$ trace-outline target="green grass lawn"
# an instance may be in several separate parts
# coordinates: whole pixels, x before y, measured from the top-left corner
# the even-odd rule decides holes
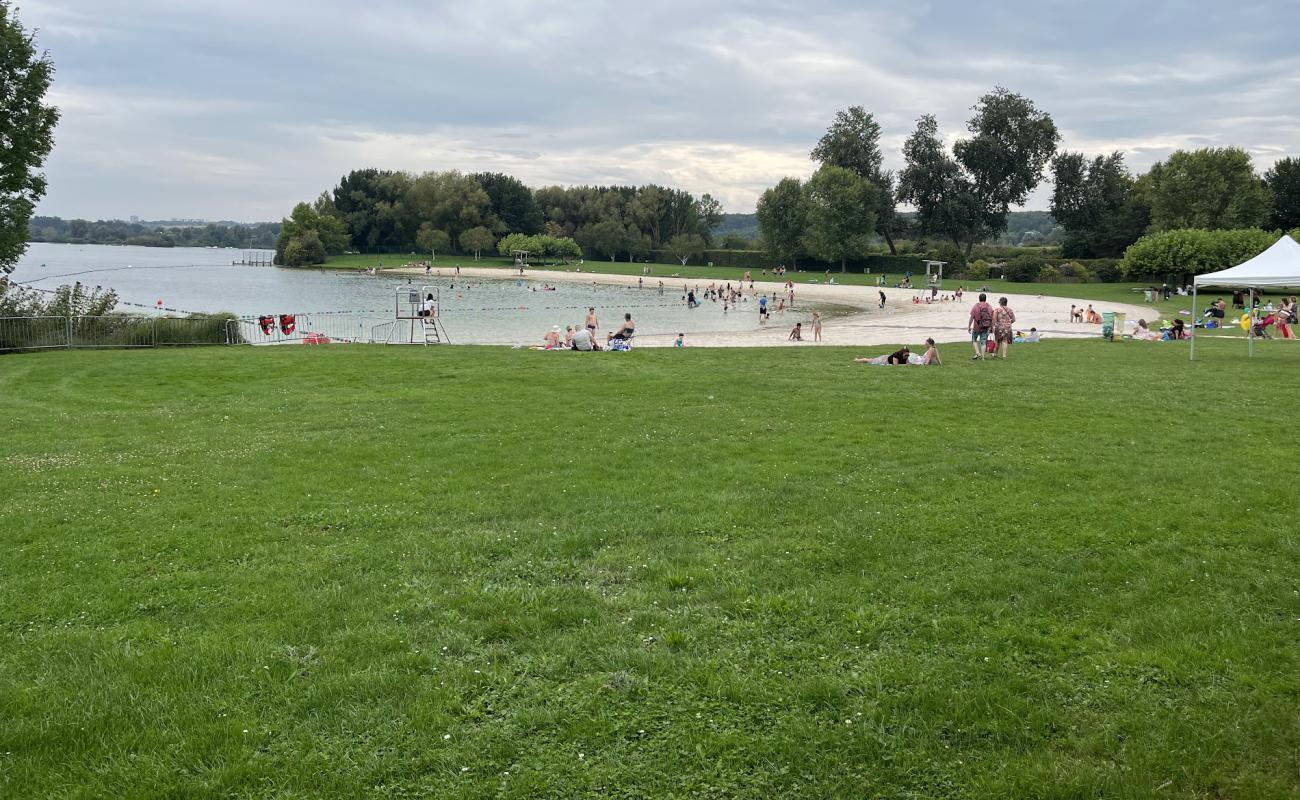
[[[288,347],[66,352],[0,357],[0,797],[967,797],[1296,797],[1300,787],[1300,547],[1296,527],[1295,397],[1286,389],[1300,364],[1300,347],[1265,342],[1247,362],[1240,342],[1206,340],[1191,365],[1182,344],[1054,342],[1016,348],[1007,363],[972,363],[953,345],[944,368],[864,368],[849,359],[874,349],[664,350],[583,356],[490,348]]]

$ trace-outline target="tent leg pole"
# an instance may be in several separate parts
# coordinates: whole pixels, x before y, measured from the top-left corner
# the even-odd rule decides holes
[[[1194,361],[1196,330],[1197,319],[1196,315],[1197,311],[1197,295],[1198,287],[1194,284],[1193,292],[1192,315],[1192,326],[1191,339],[1189,351],[1189,361]]]
[[[1255,290],[1251,289],[1248,295],[1248,313],[1250,322],[1247,329],[1248,351],[1248,357],[1253,357],[1253,328],[1255,320],[1254,308]]]

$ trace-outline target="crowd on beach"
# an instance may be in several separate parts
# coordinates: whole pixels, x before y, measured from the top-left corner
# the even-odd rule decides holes
[[[635,334],[636,324],[630,312],[625,313],[619,329],[607,332],[604,345],[600,343],[597,331],[601,328],[595,307],[589,307],[584,323],[580,325],[567,325],[562,333],[559,325],[555,325],[543,336],[543,346],[536,349],[551,350],[568,350],[584,352],[590,352],[608,349],[628,349]],[[678,335],[677,347],[682,347],[682,334]]]

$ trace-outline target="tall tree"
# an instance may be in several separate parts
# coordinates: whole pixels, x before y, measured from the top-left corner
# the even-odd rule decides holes
[[[963,173],[959,164],[947,154],[938,133],[937,121],[932,115],[925,115],[918,120],[917,129],[904,144],[903,150],[906,166],[900,177],[899,198],[917,208],[916,224],[920,233],[947,236],[959,249],[965,241],[981,241],[990,235],[982,225],[974,189]]]
[[[1139,238],[1149,223],[1150,209],[1134,189],[1135,181],[1124,165],[1122,153],[1117,152],[1088,161],[1082,153],[1066,152],[1053,159],[1052,167],[1054,186],[1050,207],[1052,217],[1067,230],[1062,254],[1070,258],[1120,257],[1125,249]]]
[[[1264,180],[1272,196],[1272,212],[1269,224],[1271,228],[1285,231],[1300,227],[1300,158],[1288,157],[1278,161],[1265,173]]]
[[[862,106],[852,106],[846,110],[837,112],[830,126],[811,152],[810,157],[814,161],[851,170],[860,177],[867,179],[879,188],[879,202],[875,210],[876,232],[884,238],[892,255],[897,253],[894,238],[896,223],[895,177],[892,172],[883,169],[883,158],[879,143],[882,128]]]
[[[40,170],[53,145],[53,131],[59,117],[57,109],[45,103],[45,99],[54,71],[47,53],[37,53],[32,35],[24,30],[9,3],[0,0],[0,147],[0,275],[9,273],[26,248],[29,222],[36,204],[46,191],[46,180]]]
[[[406,220],[401,210],[412,180],[407,174],[390,171],[383,171],[371,168],[353,171],[343,177],[333,191],[333,205],[351,233],[353,247],[359,250],[395,249],[411,243],[414,230],[403,230]]]
[[[1004,232],[1011,206],[1023,204],[1030,193],[1041,182],[1044,169],[1054,155],[1059,134],[1050,116],[1036,109],[1031,101],[1000,86],[979,100],[967,125],[971,137],[955,142],[952,159],[945,154],[934,117],[924,115],[903,149],[907,165],[902,175],[900,197],[915,204],[922,221],[931,231],[948,236],[969,255],[975,243]]]
[[[974,108],[976,113],[968,123],[971,138],[957,141],[953,149],[955,157],[967,173],[980,212],[982,225],[994,236],[1006,230],[1006,217],[1013,205],[1022,205],[1042,180],[1044,170],[1055,153],[1059,135],[1051,116],[1036,109],[1031,101],[1002,87],[997,87],[994,91],[982,97]],[[967,256],[974,243],[968,242]]]
[[[699,219],[700,234],[705,238],[706,242],[711,242],[714,229],[720,225],[725,216],[721,202],[706,192],[700,198],[697,205],[697,212]]]
[[[627,250],[629,238],[629,230],[616,220],[606,220],[585,226],[577,231],[575,238],[580,245],[589,249],[598,254],[608,258],[611,262],[615,260],[617,256]]]
[[[803,237],[806,219],[805,197],[802,183],[797,178],[787,177],[763,193],[758,202],[756,212],[760,237],[766,251],[776,259],[789,259],[792,268],[797,268],[797,261],[803,250]]]
[[[1240,148],[1228,147],[1173,152],[1165,161],[1154,164],[1149,172],[1152,231],[1194,228],[1201,229],[1227,229],[1260,227],[1268,222],[1270,199],[1268,189],[1256,174],[1249,154]]]
[[[806,224],[804,236],[806,249],[825,261],[839,261],[844,273],[847,260],[865,255],[870,247],[870,238],[875,226],[875,210],[879,201],[879,188],[850,170],[833,166],[822,166],[810,179],[805,187]]]
[[[542,231],[544,218],[531,190],[517,178],[499,173],[479,173],[469,176],[481,186],[489,200],[489,208],[495,232],[501,234],[520,232],[531,235]]]

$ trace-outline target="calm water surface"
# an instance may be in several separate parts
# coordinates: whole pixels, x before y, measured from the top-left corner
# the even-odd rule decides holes
[[[562,283],[552,291],[542,291],[544,278],[523,281],[410,277],[389,275],[371,276],[351,271],[235,266],[241,251],[197,248],[155,248],[32,243],[11,278],[46,290],[75,281],[116,289],[126,311],[144,311],[162,301],[162,307],[188,312],[230,311],[242,316],[333,311],[364,312],[378,321],[394,317],[394,293],[399,287],[429,285],[439,289],[443,322],[454,342],[536,342],[551,325],[581,325],[588,307],[596,306],[603,329],[615,329],[624,312],[632,312],[642,335],[745,331],[759,328],[754,301],[742,304],[740,310],[723,314],[720,303],[687,310],[681,298],[680,281],[660,295],[656,289]],[[785,325],[808,317],[812,307],[802,307],[799,314],[786,314]],[[438,264],[448,272],[455,260]]]

